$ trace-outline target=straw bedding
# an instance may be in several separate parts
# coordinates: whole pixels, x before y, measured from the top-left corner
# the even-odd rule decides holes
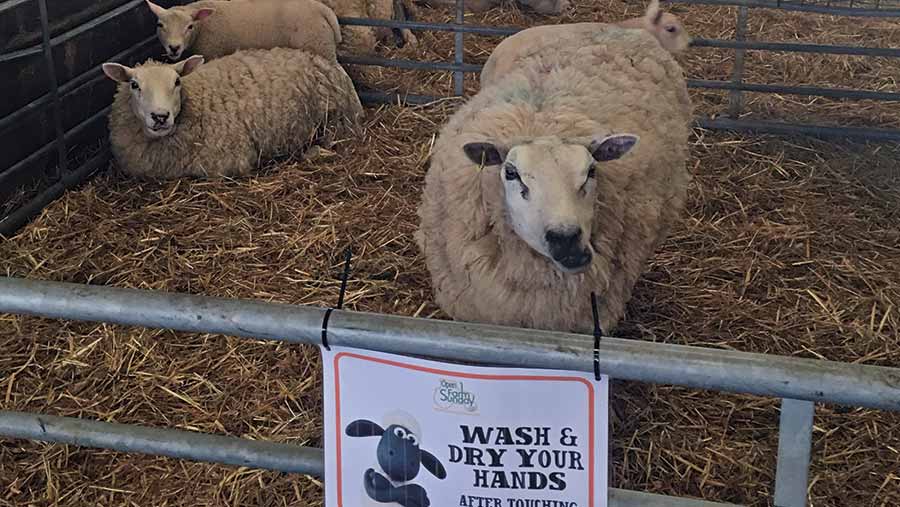
[[[347,141],[313,159],[275,162],[258,176],[240,181],[136,183],[109,172],[57,201],[19,235],[0,243],[0,271],[7,275],[329,306],[336,301],[342,250],[352,242],[356,258],[345,304],[352,309],[444,319],[432,302],[425,264],[412,239],[426,158],[432,137],[457,103],[450,100],[426,107],[369,109],[366,138]],[[619,337],[881,365],[900,366],[900,148],[887,145],[860,145],[697,132],[692,141],[692,169],[696,176],[686,214],[639,283]],[[321,368],[316,348],[224,337],[0,315],[0,407],[11,409],[177,428],[308,445],[321,445]],[[613,386],[612,438],[613,486],[761,506],[771,505],[778,420],[777,400],[616,381]],[[33,442],[0,441],[0,506],[51,505],[80,506],[321,506],[321,483],[312,478]],[[818,406],[810,493],[813,506],[900,506],[900,416],[883,412]],[[804,57],[811,70],[798,72],[799,56],[753,60],[748,60],[749,81],[780,80],[783,74],[828,85],[877,89],[893,81],[900,69],[875,67],[853,73],[867,63],[825,65],[822,57]],[[752,13],[752,32],[762,39],[787,40],[795,32],[804,40],[858,37],[870,45],[898,46],[896,29],[778,13]],[[897,124],[896,107],[837,108],[837,103],[784,97],[750,97],[749,109],[758,115]],[[444,94],[450,87],[446,75],[374,70],[369,74],[377,86]],[[729,37],[734,13],[730,8],[679,8],[692,32],[707,37]],[[698,52],[684,58],[692,77],[729,78],[727,53]],[[581,2],[576,19],[617,19],[641,12],[639,4]],[[421,34],[422,48],[401,50],[401,56],[447,60],[452,36]],[[553,22],[505,7],[470,19],[498,25]],[[726,96],[695,94],[701,110],[720,110]],[[471,40],[471,61],[483,61],[490,43]],[[422,10],[428,19],[449,20],[448,12]],[[821,25],[831,33],[805,37]]]

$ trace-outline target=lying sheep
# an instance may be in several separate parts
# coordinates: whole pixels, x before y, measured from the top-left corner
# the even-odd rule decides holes
[[[250,2],[242,0],[228,1],[205,0],[166,9],[147,0],[147,4],[157,19],[157,35],[169,59],[175,61],[188,52],[201,55],[210,60],[231,54],[240,49],[266,49],[280,47],[302,49],[332,60],[336,60],[336,49],[342,38],[336,15],[329,7],[315,0],[257,0]]]
[[[496,46],[481,71],[480,82],[482,87],[489,85],[501,76],[507,74],[518,65],[521,59],[540,53],[545,45],[564,35],[577,37],[591,34],[610,25],[604,23],[573,23],[575,24],[544,25],[525,29],[505,39]],[[681,52],[688,48],[692,39],[675,15],[661,11],[658,0],[652,0],[647,9],[644,16],[619,22],[615,26],[632,29],[643,29],[653,35],[664,49],[674,54]]]
[[[415,236],[430,271],[436,303],[454,319],[553,330],[587,332],[593,328],[589,293],[597,292],[602,329],[611,330],[621,318],[634,285],[648,260],[682,210],[690,177],[686,165],[692,108],[681,68],[647,32],[609,26],[577,39],[561,39],[547,45],[541,55],[520,60],[515,69],[482,90],[452,116],[435,142],[419,211],[420,227]]]
[[[120,83],[109,118],[111,149],[121,169],[135,177],[155,178],[243,176],[255,170],[261,160],[277,156],[295,154],[322,129],[334,130],[337,135],[346,134],[362,113],[362,107],[347,73],[335,62],[296,49],[276,48],[271,50],[243,50],[203,65],[203,56],[194,56],[175,64],[163,64],[151,60],[133,69],[116,63],[102,64],[105,75]]]

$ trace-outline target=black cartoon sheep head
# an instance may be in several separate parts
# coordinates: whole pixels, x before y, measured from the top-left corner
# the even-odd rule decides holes
[[[395,482],[406,482],[416,478],[422,466],[437,478],[442,479],[446,478],[446,470],[437,457],[425,450],[420,448],[417,435],[409,428],[400,424],[391,424],[385,430],[377,423],[364,419],[360,419],[349,424],[345,431],[348,436],[355,437],[380,437],[376,452],[377,462],[389,479]]]

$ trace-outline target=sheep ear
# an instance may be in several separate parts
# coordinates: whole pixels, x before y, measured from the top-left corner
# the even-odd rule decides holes
[[[649,21],[652,26],[656,26],[659,25],[662,19],[663,12],[660,7],[659,0],[652,0],[648,6],[645,14],[645,18]]]
[[[191,18],[195,21],[199,21],[204,19],[208,17],[214,13],[216,9],[208,8],[197,9],[193,14]]]
[[[427,451],[420,449],[421,463],[430,473],[439,479],[443,479],[447,477],[447,472],[441,462],[433,455]]]
[[[195,70],[206,61],[202,55],[195,55],[183,61],[172,65],[173,67],[180,76],[186,76]]]
[[[102,70],[109,78],[117,82],[127,82],[131,80],[133,76],[133,72],[130,68],[120,64],[112,62],[102,64]]]
[[[594,140],[589,144],[588,149],[595,160],[599,162],[615,160],[620,158],[632,149],[639,139],[638,136],[631,134],[617,134],[602,138],[598,138]]]
[[[377,424],[371,421],[363,419],[359,419],[350,423],[345,430],[345,435],[353,437],[363,437],[380,436],[384,433],[384,429]]]
[[[155,4],[148,0],[146,2],[149,8],[154,15],[158,18],[164,15],[167,11],[167,9]]]
[[[472,162],[481,166],[490,166],[502,164],[505,159],[508,150],[491,143],[479,142],[467,143],[463,148],[466,155]]]

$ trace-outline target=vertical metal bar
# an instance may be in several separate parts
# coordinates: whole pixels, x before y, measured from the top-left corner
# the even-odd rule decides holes
[[[463,38],[464,34],[461,32],[455,32],[455,62],[458,66],[464,63],[464,42]],[[453,74],[454,92],[455,96],[462,96],[464,91],[464,74],[461,70]],[[464,25],[464,0],[456,0],[456,25]]]
[[[56,138],[55,142],[58,153],[58,165],[50,171],[51,181],[57,181],[60,177],[61,173],[67,171],[67,150],[62,121],[62,106],[60,98],[58,83],[55,71],[55,65],[52,53],[51,36],[49,25],[49,18],[46,0],[38,0],[43,40],[42,44],[44,56],[47,68],[47,72],[50,83],[54,110],[54,125],[56,132]]]
[[[808,479],[814,411],[814,402],[784,398],[782,402],[779,429],[779,444],[776,475],[774,503],[776,507],[805,507],[807,499]]]
[[[736,119],[740,118],[743,108],[743,92],[739,90],[734,90],[729,93],[729,117]],[[746,49],[740,48],[735,50],[735,60],[732,78],[732,83],[741,84],[743,79],[744,69],[744,60]],[[748,14],[748,8],[745,6],[740,6],[738,12],[735,39],[740,42],[744,41],[746,37]]]

